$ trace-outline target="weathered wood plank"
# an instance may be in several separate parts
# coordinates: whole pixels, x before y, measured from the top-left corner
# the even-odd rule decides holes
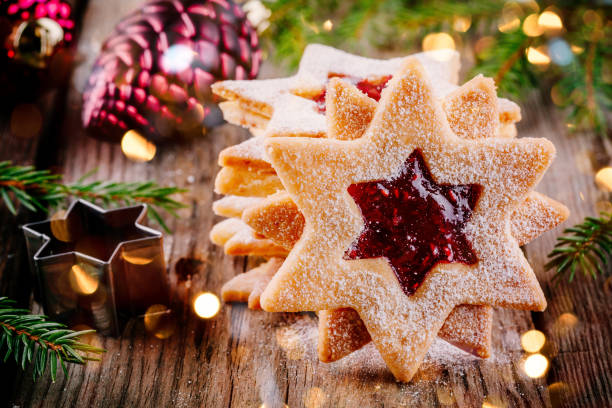
[[[20,165],[32,165],[37,164],[38,151],[43,143],[58,130],[55,118],[62,115],[66,93],[64,89],[50,87],[37,94],[20,95],[9,98],[0,91],[2,98],[0,105],[0,161],[8,160]],[[0,202],[0,295],[12,297],[22,307],[29,306],[33,285],[30,275],[25,245],[19,226],[31,221],[44,217],[44,214],[33,214],[25,210],[19,210],[18,216],[12,215],[4,205]],[[0,371],[0,392],[4,395],[11,395],[16,368],[12,361],[2,365]],[[13,117],[14,112],[25,107],[30,114],[24,119],[23,115]],[[78,16],[80,2],[69,0]],[[28,132],[19,131],[24,125],[28,128]]]
[[[610,342],[612,335],[612,298],[604,286],[610,284],[611,278],[601,277],[597,279],[580,276],[572,283],[562,282],[557,285],[551,282],[553,271],[545,272],[542,267],[546,261],[546,255],[552,248],[559,231],[552,231],[526,246],[526,254],[535,268],[548,300],[548,309],[535,317],[536,327],[547,335],[552,357],[551,368],[546,379],[549,384],[556,384],[552,387],[553,399],[559,406],[576,407],[599,406],[612,406],[612,362]],[[573,211],[565,226],[580,222],[586,215],[595,215],[611,199],[609,195],[598,190],[594,182],[595,172],[605,165],[610,165],[611,155],[609,145],[591,135],[584,134],[568,136],[561,116],[552,107],[542,108],[539,100],[532,100],[524,108],[526,127],[524,136],[546,136],[553,140],[557,148],[558,156],[542,183],[539,190],[565,203]]]

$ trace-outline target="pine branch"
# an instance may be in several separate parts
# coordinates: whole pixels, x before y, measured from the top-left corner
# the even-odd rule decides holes
[[[568,281],[572,282],[575,276],[576,271],[579,267],[584,274],[595,277],[599,274],[606,274],[604,267],[608,265],[609,258],[612,253],[612,213],[601,213],[599,218],[589,217],[585,218],[584,222],[564,230],[567,235],[558,238],[556,246],[549,254],[550,261],[545,265],[546,269],[556,269],[556,273],[553,279],[559,279],[569,273]]]
[[[520,30],[509,33],[500,33],[495,36],[492,45],[478,55],[478,63],[471,69],[471,76],[481,73],[487,76],[495,78],[495,81],[501,92],[512,96],[519,97],[524,90],[533,88],[538,83],[531,67],[525,62],[525,50],[533,43],[534,39],[527,36]]]
[[[82,198],[109,206],[114,205],[130,205],[136,203],[147,203],[149,214],[166,232],[170,232],[167,226],[160,215],[159,210],[163,210],[177,218],[176,210],[187,206],[171,198],[172,195],[187,191],[174,187],[163,187],[152,181],[144,182],[106,182],[98,181],[86,182],[94,174],[95,170],[86,174],[73,184],[64,184],[59,181],[61,177],[46,170],[37,170],[31,166],[16,166],[8,162],[0,162],[0,195],[10,212],[16,215],[16,204],[19,203],[29,210],[47,212],[47,207],[56,208],[62,206],[71,198]]]
[[[520,97],[537,87],[545,94],[552,91],[555,95],[554,103],[563,108],[569,130],[593,130],[603,137],[610,134],[608,113],[612,108],[612,85],[608,68],[612,63],[612,26],[609,22],[609,8],[602,4],[595,4],[587,0],[513,3],[500,0],[487,0],[475,2],[458,2],[451,0],[438,0],[434,2],[395,0],[356,0],[340,2],[336,0],[264,0],[264,4],[271,10],[269,26],[261,35],[273,57],[289,62],[290,67],[296,67],[306,45],[314,42],[327,44],[364,55],[370,53],[368,46],[378,51],[408,54],[420,49],[421,38],[433,31],[447,32],[461,43],[471,45],[477,53],[477,63],[471,74],[482,73],[495,79],[501,94]],[[562,21],[564,29],[529,37],[523,32],[526,17],[547,10],[552,4]],[[504,8],[512,4],[519,8],[516,27],[509,32],[499,32],[499,24]],[[471,26],[465,33],[453,31],[452,22],[457,17],[471,18]],[[549,62],[529,62],[526,52],[530,46],[549,58]],[[476,49],[476,38],[494,40],[487,50]],[[324,22],[329,19],[333,24],[325,29]],[[555,43],[561,47],[551,47]]]
[[[72,331],[59,323],[48,321],[46,316],[40,315],[31,315],[29,310],[14,307],[15,302],[5,297],[0,297],[0,352],[5,346],[6,350],[3,360],[5,362],[12,356],[17,364],[24,370],[31,364],[33,368],[33,377],[34,381],[45,373],[48,364],[50,368],[51,380],[55,382],[58,364],[62,367],[64,374],[68,375],[66,363],[83,364],[88,360],[101,361],[99,357],[91,357],[88,353],[97,355],[106,351],[79,341],[80,336],[96,331],[94,330]]]
[[[269,49],[277,59],[288,61],[292,68],[296,66],[306,45],[314,42],[363,51],[363,45],[382,45],[386,48],[397,48],[408,46],[405,35],[411,31],[431,30],[442,24],[449,23],[457,16],[467,16],[475,20],[482,18],[491,18],[499,14],[505,3],[499,0],[485,0],[477,2],[458,2],[451,0],[441,0],[431,3],[416,1],[408,6],[404,0],[359,0],[348,2],[339,2],[335,0],[267,0],[263,3],[271,10],[270,27],[261,35],[270,45]],[[322,24],[329,19],[333,21],[335,28],[330,31],[322,30]]]

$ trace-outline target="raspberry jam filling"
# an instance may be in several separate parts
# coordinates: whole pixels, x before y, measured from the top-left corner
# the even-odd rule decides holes
[[[381,93],[384,88],[392,77],[389,75],[376,80],[371,80],[337,74],[333,74],[329,76],[329,80],[334,77],[339,77],[355,86],[362,92],[374,100],[379,101],[381,97]],[[318,112],[323,114],[326,110],[326,91],[325,89],[320,93],[311,99],[316,103]]]
[[[437,184],[433,179],[421,152],[416,149],[405,162],[400,174],[395,179],[368,182],[350,185],[348,191],[361,210],[365,228],[345,253],[344,259],[360,259],[385,257],[393,270],[405,294],[409,296],[415,293],[425,279],[426,275],[436,264],[456,262],[472,265],[478,261],[463,231],[474,210],[481,193],[481,186],[476,184],[459,185]]]

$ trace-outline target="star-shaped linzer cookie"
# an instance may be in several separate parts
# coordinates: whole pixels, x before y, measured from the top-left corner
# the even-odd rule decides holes
[[[532,270],[511,233],[509,218],[515,208],[537,184],[554,157],[554,146],[545,139],[517,139],[464,140],[454,134],[419,62],[409,57],[390,81],[363,137],[355,140],[288,138],[271,138],[266,140],[267,153],[275,170],[305,218],[304,233],[262,295],[261,306],[266,311],[315,311],[348,307],[356,310],[389,368],[399,380],[409,381],[417,370],[428,348],[453,308],[462,304],[474,304],[543,311],[546,301]],[[398,179],[406,170],[406,162],[417,152],[437,186],[478,186],[479,193],[473,208],[460,229],[474,257],[467,262],[437,262],[413,292],[404,289],[386,256],[363,259],[347,259],[346,254],[363,233],[367,220],[350,192],[351,186],[375,182],[387,183]],[[342,87],[338,79],[331,79],[329,87]],[[431,253],[443,249],[431,242]],[[336,103],[350,103],[339,98]],[[445,206],[440,200],[435,205]]]
[[[492,138],[498,136],[496,98],[494,86],[491,80],[478,76],[453,92],[442,101],[451,129],[457,136],[468,139]],[[239,204],[247,198],[230,197],[220,200],[241,208],[230,215],[240,214],[243,220],[260,234],[289,249],[298,241],[303,231],[304,219],[286,191],[264,199],[259,197],[257,203],[244,207]],[[370,337],[358,316],[351,308],[319,311],[319,335],[318,350],[320,360],[328,362],[334,361],[358,349],[370,341]],[[453,310],[439,333],[440,337],[465,350],[481,357],[488,357],[491,341],[492,309],[487,306],[462,305]],[[551,199],[532,191],[524,202],[515,210],[511,217],[512,234],[522,246],[553,227],[567,218],[568,212],[566,207]],[[364,95],[340,106],[332,100],[343,95],[337,89],[332,89],[327,96],[335,117],[329,128],[327,137],[346,140],[361,137],[369,125],[377,105]],[[249,272],[233,279],[223,288],[230,293],[252,286],[253,275]],[[249,305],[259,305],[258,294],[247,293],[245,299],[249,298]],[[267,285],[273,275],[262,276],[256,273],[259,285]],[[350,96],[361,96],[354,92]]]

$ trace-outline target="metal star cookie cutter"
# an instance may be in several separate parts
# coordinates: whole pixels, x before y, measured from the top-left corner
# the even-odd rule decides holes
[[[145,219],[147,208],[145,204],[109,210],[105,210],[84,200],[74,201],[64,215],[62,211],[46,221],[27,224],[22,227],[26,240],[31,270],[36,280],[45,313],[50,317],[71,325],[82,324],[95,328],[102,334],[118,335],[123,322],[129,317],[144,313],[148,307],[154,304],[168,304],[169,295],[163,247],[162,233],[139,224]]]

